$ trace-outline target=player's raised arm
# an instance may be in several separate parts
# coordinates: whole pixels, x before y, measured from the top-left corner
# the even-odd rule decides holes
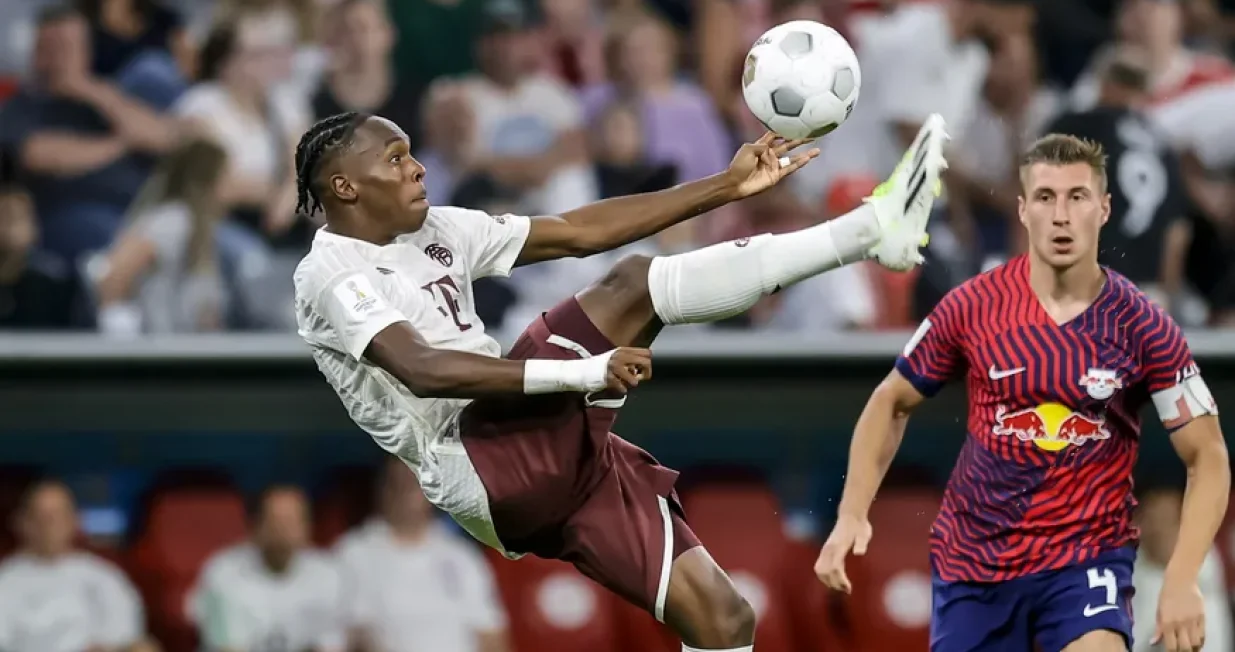
[[[1146,380],[1154,407],[1170,435],[1171,442],[1187,468],[1187,483],[1177,539],[1166,569],[1158,609],[1154,643],[1163,642],[1168,650],[1200,648],[1205,634],[1203,599],[1197,587],[1197,578],[1204,560],[1211,550],[1226,511],[1230,489],[1230,468],[1226,444],[1219,426],[1217,406],[1201,375],[1178,325],[1162,311],[1155,308],[1143,345],[1142,362],[1146,371]]]
[[[851,551],[857,555],[864,555],[873,531],[868,520],[869,509],[900,445],[910,413],[928,397],[934,395],[962,364],[963,357],[959,334],[962,302],[954,292],[949,294],[921,325],[906,345],[893,370],[873,392],[857,422],[851,444],[847,473],[836,525],[824,546],[815,565],[816,575],[830,588],[848,593],[853,589],[844,569],[844,560]]]
[[[600,356],[576,360],[538,360],[516,361],[432,347],[413,328],[404,314],[392,306],[377,289],[376,269],[346,251],[321,254],[312,265],[303,265],[297,272],[297,293],[327,323],[330,333],[315,338],[359,360],[365,359],[391,374],[418,397],[471,398],[488,395],[521,393],[532,394],[598,391],[608,389],[623,393],[651,377],[650,351],[642,349],[616,349]]]
[[[565,213],[560,216],[534,218],[525,244],[515,264],[520,265],[568,257],[580,257],[611,250],[660,232],[674,225],[718,207],[762,192],[802,167],[820,152],[815,148],[785,160],[788,152],[804,144],[804,140],[786,141],[769,132],[754,143],[744,145],[735,156],[728,170],[700,180],[686,183],[661,191],[607,199]]]

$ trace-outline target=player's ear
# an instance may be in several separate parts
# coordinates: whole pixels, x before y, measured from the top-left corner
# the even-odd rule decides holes
[[[1019,221],[1025,226],[1027,227],[1026,214],[1026,201],[1023,192],[1018,194],[1017,202],[1018,204],[1017,208]]]
[[[1112,209],[1111,196],[1108,192],[1102,196],[1101,204],[1102,202],[1102,209],[1101,224],[1104,225],[1108,222]]]
[[[331,175],[330,182],[330,186],[333,193],[338,199],[345,203],[351,203],[356,201],[357,195],[355,188],[347,178],[341,174]]]

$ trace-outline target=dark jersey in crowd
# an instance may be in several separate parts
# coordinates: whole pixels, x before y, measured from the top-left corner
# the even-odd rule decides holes
[[[30,258],[21,273],[10,279],[0,281],[0,331],[45,330],[58,330],[86,327],[79,278],[68,264],[52,256],[36,252]]]
[[[1085,138],[1100,143],[1107,153],[1108,189],[1111,195],[1112,211],[1109,221],[1101,232],[1099,261],[1139,284],[1159,281],[1164,247],[1164,237],[1171,224],[1186,217],[1188,205],[1178,159],[1163,136],[1139,113],[1126,109],[1110,107],[1100,107],[1088,111],[1064,114],[1049,127],[1049,132],[1063,133]]]

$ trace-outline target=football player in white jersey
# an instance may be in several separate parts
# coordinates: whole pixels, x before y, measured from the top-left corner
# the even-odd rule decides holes
[[[513,558],[525,553],[571,561],[580,571],[668,624],[682,637],[685,650],[751,651],[755,624],[753,611],[688,528],[673,487],[677,474],[609,430],[627,391],[651,377],[650,343],[664,325],[714,321],[743,312],[766,294],[842,265],[872,258],[892,269],[907,270],[917,265],[944,160],[944,125],[937,115],[927,120],[900,167],[860,209],[821,225],[782,235],[762,235],[672,256],[624,258],[603,278],[533,321],[505,358],[476,316],[471,283],[484,276],[506,276],[516,266],[612,250],[728,203],[762,192],[807,164],[819,150],[790,154],[804,142],[779,139],[771,133],[740,148],[727,171],[660,192],[609,199],[556,216],[530,218],[427,205],[424,167],[410,155],[408,137],[397,125],[380,117],[349,113],[322,120],[300,139],[296,160],[302,210],[324,214],[325,224],[295,274],[299,328],[321,370],[360,427],[415,471],[427,497],[481,541]]]

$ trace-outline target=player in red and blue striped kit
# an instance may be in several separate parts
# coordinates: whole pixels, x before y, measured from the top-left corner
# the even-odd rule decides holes
[[[932,652],[1081,652],[1131,649],[1132,570],[1138,533],[1132,522],[1132,472],[1137,454],[1142,406],[1152,402],[1190,474],[1180,531],[1159,602],[1157,635],[1169,650],[1198,650],[1204,641],[1204,611],[1195,580],[1225,512],[1230,481],[1226,448],[1216,417],[1218,411],[1177,324],[1126,279],[1098,265],[1098,233],[1110,213],[1102,148],[1069,136],[1051,135],[1036,143],[1023,160],[1020,217],[1028,233],[1029,252],[956,288],[945,297],[912,337],[888,378],[875,391],[857,424],[838,521],[815,566],[821,580],[838,591],[851,589],[843,567],[847,553],[863,554],[872,533],[866,515],[902,437],[908,413],[952,378],[965,377],[969,397],[968,434],[930,534],[933,581]]]

